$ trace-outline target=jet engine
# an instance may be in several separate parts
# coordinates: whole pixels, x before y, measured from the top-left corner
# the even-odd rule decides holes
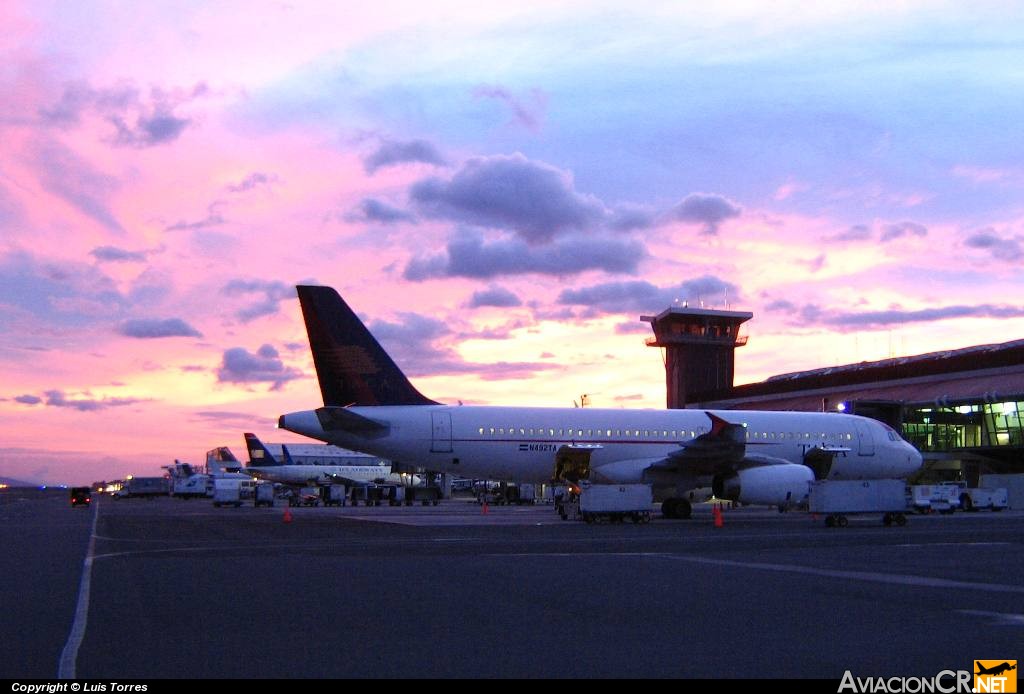
[[[794,464],[781,464],[747,468],[725,475],[715,475],[712,486],[715,497],[751,504],[780,505],[800,502],[809,494],[809,482],[814,481],[814,473],[808,466]]]

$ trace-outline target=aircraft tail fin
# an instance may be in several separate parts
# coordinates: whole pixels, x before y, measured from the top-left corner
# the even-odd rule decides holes
[[[291,465],[295,465],[294,461],[286,445],[282,443],[282,456],[284,460],[284,464],[291,466]]]
[[[425,397],[414,387],[358,317],[332,287],[300,285],[297,289],[324,404],[330,406],[428,405],[437,403]]]
[[[244,434],[246,444],[249,454],[249,466],[254,467],[265,467],[281,465],[281,463],[269,450],[255,434],[251,433]]]

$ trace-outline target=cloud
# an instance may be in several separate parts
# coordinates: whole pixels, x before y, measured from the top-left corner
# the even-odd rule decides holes
[[[1024,307],[994,305],[990,304],[971,305],[957,305],[933,308],[906,310],[898,308],[878,311],[846,312],[824,308],[815,304],[809,304],[798,306],[789,301],[781,300],[766,305],[766,310],[779,310],[792,314],[800,325],[816,324],[833,326],[844,329],[880,328],[911,323],[931,322],[961,318],[1009,318],[1024,317]]]
[[[378,148],[363,160],[364,168],[367,173],[374,174],[378,169],[395,165],[414,162],[430,164],[436,166],[445,166],[447,163],[445,159],[432,144],[424,140],[417,139],[408,141],[382,141]]]
[[[13,398],[15,402],[24,404],[33,405],[43,402],[42,398],[29,394],[25,394]]]
[[[547,103],[547,96],[542,90],[536,89],[530,90],[529,95],[532,104],[528,105],[505,88],[497,85],[482,85],[475,88],[472,93],[474,97],[495,99],[503,103],[513,112],[513,123],[518,124],[533,132],[538,132],[541,127]]]
[[[278,281],[236,279],[230,281],[221,291],[227,296],[239,296],[251,294],[263,294],[262,299],[239,310],[235,314],[243,323],[247,323],[257,318],[278,313],[280,301],[296,298],[294,286]]]
[[[620,335],[651,334],[651,328],[649,323],[636,320],[619,323],[615,325],[614,332]]]
[[[640,261],[647,257],[646,248],[640,242],[597,238],[589,236],[568,236],[542,247],[531,246],[519,239],[504,239],[490,242],[472,232],[464,231],[455,235],[447,245],[446,251],[436,255],[414,257],[406,266],[403,276],[410,281],[421,281],[432,278],[459,277],[486,279],[502,276],[537,274],[565,277],[589,270],[601,270],[611,273],[634,273]]]
[[[798,306],[792,302],[787,300],[774,300],[765,305],[764,308],[767,311],[781,311],[790,313],[797,310]]]
[[[147,258],[147,252],[143,251],[130,251],[112,246],[101,246],[94,249],[89,253],[99,261],[104,262],[145,262]]]
[[[557,303],[567,305],[585,305],[607,313],[658,312],[678,301],[689,301],[692,305],[700,301],[723,301],[727,296],[730,300],[739,299],[739,291],[737,286],[713,276],[707,275],[670,287],[658,287],[646,281],[609,282],[579,289],[565,289],[558,295]]]
[[[191,222],[180,220],[172,225],[165,227],[164,231],[197,230],[203,229],[227,223],[219,209],[225,204],[219,200],[209,204],[207,208],[207,215],[204,219]]]
[[[254,354],[241,347],[230,348],[224,351],[221,367],[217,371],[218,381],[230,383],[271,383],[271,390],[279,390],[286,382],[302,377],[301,372],[296,369],[284,366],[277,351],[270,344],[264,344]]]
[[[469,302],[469,308],[492,307],[517,307],[522,305],[522,301],[512,292],[504,288],[496,286],[492,286],[487,289],[474,292]]]
[[[654,211],[647,207],[635,205],[622,205],[614,209],[608,222],[608,227],[615,231],[628,231],[649,228],[657,224],[657,217]]]
[[[799,261],[806,264],[811,274],[816,273],[823,268],[827,260],[827,255],[823,253],[807,261]]]
[[[241,430],[251,430],[255,424],[267,426],[276,421],[273,419],[247,413],[227,411],[200,411],[192,413],[193,417],[200,421],[207,421],[219,423],[227,427],[232,427]]]
[[[425,216],[455,222],[515,231],[520,237],[531,243],[545,243],[566,232],[590,230],[604,219],[607,211],[597,198],[575,192],[571,174],[544,163],[531,161],[520,153],[509,156],[478,157],[468,160],[448,181],[434,176],[417,182],[410,189],[411,200]]]
[[[47,191],[59,197],[110,231],[124,233],[124,229],[109,207],[108,200],[119,186],[116,179],[97,170],[67,147],[55,141],[47,141],[36,146],[33,159],[38,164],[37,173],[40,184]]]
[[[259,172],[254,172],[246,176],[243,180],[236,184],[229,184],[226,189],[232,193],[240,193],[248,191],[261,186],[268,185],[278,180],[276,175]]]
[[[129,398],[104,398],[99,400],[88,397],[69,399],[62,390],[49,390],[44,393],[46,406],[69,408],[85,412],[98,411],[112,407],[127,406],[143,401],[139,399]]]
[[[969,247],[988,251],[993,258],[1005,261],[1014,261],[1024,257],[1024,252],[1019,238],[1003,238],[990,228],[977,231],[970,235],[964,240],[964,244]]]
[[[867,225],[859,224],[850,227],[845,231],[833,236],[829,237],[829,240],[840,241],[860,241],[872,239],[872,231]]]
[[[378,320],[368,324],[371,333],[379,340],[403,371],[412,377],[422,377],[444,375],[473,374],[483,380],[500,380],[528,378],[538,371],[560,368],[556,365],[528,362],[508,362],[504,361],[484,363],[467,362],[450,347],[438,343],[454,334],[448,323],[440,319],[409,312],[399,313],[397,322]],[[487,335],[462,335],[466,338],[485,339]]]
[[[416,217],[410,213],[373,198],[364,198],[357,208],[344,217],[345,221],[356,222],[365,222],[387,224],[393,224],[403,222],[416,223]]]
[[[952,168],[951,172],[954,176],[966,178],[978,184],[997,182],[1013,177],[1015,172],[1011,170],[970,166],[966,165],[957,165]]]
[[[721,224],[728,219],[740,216],[742,209],[723,196],[712,194],[694,193],[689,195],[668,212],[672,218],[686,223],[703,225],[701,233],[707,235],[716,235]]]
[[[147,116],[141,115],[136,118],[134,126],[130,126],[124,119],[118,116],[111,116],[110,120],[117,130],[114,140],[115,145],[143,148],[170,142],[178,138],[191,121],[188,119],[175,117],[171,112],[165,109],[160,109]]]
[[[113,125],[115,134],[108,140],[112,145],[145,148],[175,141],[194,121],[174,114],[175,109],[208,93],[205,83],[198,83],[191,88],[166,90],[158,87],[152,87],[146,97],[131,83],[108,88],[94,88],[83,81],[66,84],[59,101],[38,111],[43,124],[66,129],[78,126],[84,113],[94,113]]]
[[[897,324],[920,322],[930,322],[956,318],[1007,318],[1024,316],[1024,308],[986,304],[974,306],[959,305],[928,309],[875,311],[856,313],[842,313],[825,319],[825,323],[846,327],[880,327]]]
[[[126,321],[119,326],[117,332],[124,336],[143,339],[150,339],[172,337],[202,337],[201,333],[180,318],[158,319],[131,319]]]
[[[113,320],[127,307],[127,300],[118,290],[115,282],[94,265],[83,263],[59,262],[42,262],[31,254],[21,251],[0,256],[0,308],[15,309],[49,325],[64,328],[75,328]],[[31,327],[24,329],[35,332]]]
[[[912,222],[907,221],[896,224],[887,224],[883,226],[881,235],[879,240],[884,243],[899,238],[906,236],[913,236],[924,237],[928,233],[927,228],[922,225]]]

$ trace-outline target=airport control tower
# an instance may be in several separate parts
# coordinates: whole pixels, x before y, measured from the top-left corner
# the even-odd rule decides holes
[[[692,395],[728,389],[733,385],[735,348],[746,344],[746,337],[738,336],[740,325],[753,317],[753,313],[684,307],[669,308],[655,316],[641,316],[641,320],[651,323],[655,336],[646,340],[647,346],[664,348],[664,358],[666,370],[667,404],[668,409],[683,409]]]

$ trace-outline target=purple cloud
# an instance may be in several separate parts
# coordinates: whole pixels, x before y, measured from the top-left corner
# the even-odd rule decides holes
[[[44,393],[46,406],[75,409],[84,412],[98,411],[112,407],[128,406],[143,401],[139,399],[127,398],[104,398],[100,400],[86,397],[82,398],[68,399],[65,393],[60,390],[49,390]]]
[[[278,390],[287,382],[301,377],[302,373],[296,369],[284,366],[277,351],[270,344],[264,344],[254,354],[241,347],[227,349],[223,354],[222,364],[217,372],[218,382],[237,383],[271,383],[271,390]]]
[[[445,166],[447,163],[444,158],[432,144],[424,140],[398,141],[384,140],[377,149],[363,160],[364,168],[369,175],[375,173],[378,169],[393,166],[404,163],[424,163],[436,166]]]
[[[671,287],[660,287],[642,280],[603,283],[578,289],[566,289],[561,292],[556,300],[559,304],[588,306],[606,313],[657,312],[672,305],[677,301],[689,301],[692,305],[701,300],[725,302],[726,296],[731,300],[740,298],[738,286],[713,276],[706,275]]]
[[[278,179],[274,174],[267,174],[260,172],[254,172],[246,176],[243,180],[236,184],[228,184],[227,191],[234,193],[240,193],[249,191],[258,187],[268,185]]]
[[[511,111],[513,115],[513,122],[518,124],[533,132],[538,132],[541,128],[543,117],[547,102],[547,95],[539,89],[530,90],[530,98],[533,103],[529,106],[503,87],[495,85],[482,85],[475,88],[472,93],[474,97],[495,99],[505,104]]]
[[[345,221],[356,222],[364,222],[386,224],[394,224],[403,222],[416,223],[416,218],[413,214],[390,205],[374,198],[364,198],[357,208],[344,217]]]
[[[611,273],[629,273],[635,271],[640,261],[647,257],[646,248],[640,242],[574,236],[564,237],[544,247],[532,246],[519,239],[506,239],[490,242],[473,232],[461,232],[450,240],[444,253],[435,255],[414,257],[406,266],[403,275],[406,279],[413,281],[447,277],[465,277],[483,279],[512,275],[539,274],[564,277],[590,270],[601,270]]]
[[[410,191],[411,200],[424,215],[434,218],[492,228],[511,230],[530,243],[546,243],[567,232],[591,230],[603,220],[606,214],[604,207],[597,198],[575,192],[571,174],[544,163],[531,161],[519,153],[509,156],[482,157],[470,159],[448,180],[435,177],[422,180],[413,185]]]
[[[144,251],[130,251],[112,246],[100,246],[90,251],[90,255],[102,262],[145,262],[148,254]]]
[[[262,299],[239,310],[235,314],[243,323],[247,323],[257,318],[278,313],[280,301],[296,298],[294,286],[279,281],[251,280],[235,279],[228,282],[222,290],[225,295],[232,296],[239,296],[253,294],[263,294]]]
[[[202,337],[201,333],[180,318],[158,319],[131,319],[126,321],[119,326],[117,332],[124,336],[142,339],[153,339],[171,337]]]
[[[522,302],[515,294],[504,288],[496,286],[492,286],[485,290],[481,290],[474,292],[468,304],[470,308],[489,307],[499,307],[504,308],[521,306]]]
[[[699,224],[703,226],[701,233],[707,235],[716,235],[722,223],[731,218],[739,217],[742,212],[741,208],[722,196],[713,194],[694,193],[687,196],[670,211],[670,217],[682,222],[692,224]]]

